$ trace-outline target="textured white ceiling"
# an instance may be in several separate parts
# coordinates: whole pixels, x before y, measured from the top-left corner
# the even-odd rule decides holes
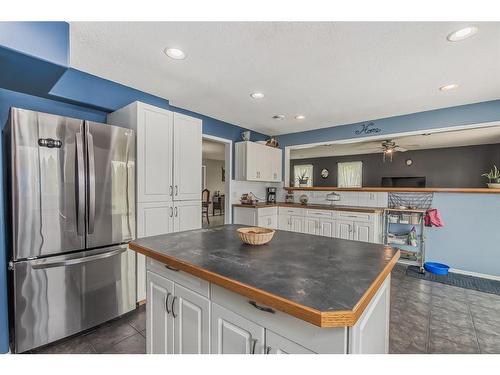
[[[500,125],[488,127],[428,134],[424,134],[395,138],[391,138],[399,146],[409,150],[414,150],[468,146],[486,144],[493,144],[500,143]],[[290,153],[291,159],[297,159],[336,156],[367,154],[381,152],[381,144],[383,140],[378,141],[360,142],[345,144],[335,144],[315,146],[310,148],[292,149]]]
[[[268,134],[280,134],[301,131],[500,98],[500,23],[473,23],[479,27],[479,33],[469,39],[455,43],[447,42],[446,37],[450,32],[470,23],[428,22],[395,23],[385,22],[314,23],[212,22],[146,22],[71,22],[71,65],[75,68],[169,99],[171,104]],[[167,58],[162,51],[167,46],[182,48],[187,54],[187,60],[175,61]],[[447,92],[439,92],[438,87],[449,83],[458,83],[460,88]],[[249,93],[262,90],[267,96],[262,101],[251,100]],[[307,115],[307,120],[298,122],[292,118],[298,113]],[[287,119],[280,121],[271,119],[273,114],[286,114]]]

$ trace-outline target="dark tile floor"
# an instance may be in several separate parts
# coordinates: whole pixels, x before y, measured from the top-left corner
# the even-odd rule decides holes
[[[143,354],[146,352],[145,329],[145,307],[144,305],[122,317],[102,325],[94,329],[73,337],[46,346],[32,351],[33,354]]]
[[[390,353],[500,353],[500,296],[456,287],[414,278],[406,276],[404,267],[397,265],[392,274],[391,298]]]
[[[404,267],[398,265],[392,273],[391,300],[390,353],[500,353],[500,296],[468,290],[406,276]],[[33,351],[38,354],[57,353],[125,353],[129,354],[145,353],[145,308],[142,306],[130,314],[85,333]]]

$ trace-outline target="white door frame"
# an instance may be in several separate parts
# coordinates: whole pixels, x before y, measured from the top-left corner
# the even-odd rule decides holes
[[[289,146],[285,146],[284,153],[284,165],[285,169],[284,178],[284,187],[290,187],[290,151],[293,149],[309,148],[310,147],[328,144],[343,144],[365,142],[370,141],[383,140],[402,137],[406,136],[417,135],[424,133],[428,134],[444,132],[455,131],[487,127],[498,126],[500,125],[500,121],[492,121],[494,122],[478,123],[472,124],[431,129],[427,129],[396,133],[353,138],[338,140],[334,140],[293,145]]]
[[[224,224],[231,224],[232,222],[231,197],[231,191],[232,169],[232,159],[233,141],[229,139],[219,137],[205,134],[202,134],[202,139],[205,139],[221,143],[223,143],[225,147],[225,207]]]

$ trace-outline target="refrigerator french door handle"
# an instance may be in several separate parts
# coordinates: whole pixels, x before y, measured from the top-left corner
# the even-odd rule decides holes
[[[77,182],[76,186],[77,190],[77,205],[76,209],[77,219],[77,235],[84,235],[85,215],[85,180],[84,157],[84,151],[82,134],[79,132],[75,134],[76,157],[77,165]]]
[[[89,172],[88,177],[88,234],[92,234],[94,232],[95,214],[95,161],[94,148],[93,135],[87,132],[87,147],[88,169]]]
[[[85,257],[65,260],[51,261],[47,261],[43,260],[38,263],[33,264],[32,267],[34,269],[42,269],[73,265],[99,260],[111,257],[122,253],[126,251],[128,247],[124,246],[123,248],[116,249],[105,253],[93,255]]]

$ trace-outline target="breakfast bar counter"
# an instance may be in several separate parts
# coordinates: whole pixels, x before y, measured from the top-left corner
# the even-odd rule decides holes
[[[386,352],[388,341],[390,273],[400,255],[397,250],[377,244],[281,231],[277,231],[270,243],[260,246],[253,246],[242,243],[236,231],[241,225],[225,225],[216,227],[169,234],[139,239],[130,243],[130,249],[147,256],[148,282],[147,292],[148,334],[154,336],[160,328],[164,333],[165,327],[155,327],[155,321],[165,325],[164,318],[155,319],[154,314],[158,312],[153,300],[158,297],[158,282],[162,278],[171,282],[171,290],[165,286],[165,301],[159,300],[165,307],[165,314],[178,321],[184,310],[185,319],[195,319],[190,324],[203,325],[206,331],[198,327],[196,331],[208,337],[192,338],[194,348],[203,348],[202,341],[207,341],[205,349],[198,352],[224,352],[223,336],[226,328],[226,341],[230,342],[238,332],[233,321],[229,329],[228,317],[244,318],[263,327],[263,334],[252,346],[258,345],[257,352],[272,352],[273,346],[266,343],[276,341],[276,330],[281,338],[292,338],[291,342],[316,353],[325,352],[346,353],[359,352]],[[156,341],[148,336],[148,352],[167,352],[168,337],[163,349],[155,350]],[[197,304],[187,298],[186,290],[205,298],[196,309],[192,307]],[[189,309],[193,309],[198,312],[189,318]],[[200,314],[203,309],[207,310],[205,319]],[[178,340],[173,339],[172,353]],[[229,313],[222,317],[221,309]],[[178,352],[197,352],[186,350]],[[255,352],[255,347],[248,350]]]

